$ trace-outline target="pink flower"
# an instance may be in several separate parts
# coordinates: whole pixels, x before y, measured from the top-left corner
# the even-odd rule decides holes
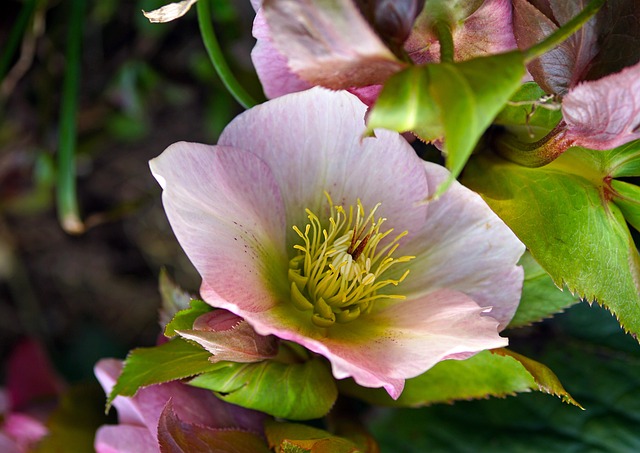
[[[228,429],[239,428],[257,433],[262,432],[263,414],[226,403],[215,397],[212,392],[188,386],[179,382],[170,382],[140,389],[134,397],[117,396],[113,404],[117,408],[119,425],[104,425],[98,429],[94,444],[97,453],[145,453],[160,452],[158,437],[158,426],[162,416],[167,407],[174,411],[179,420],[202,429]],[[108,396],[122,370],[122,362],[115,359],[102,359],[95,367],[94,373]]]
[[[481,350],[504,346],[508,341],[497,334],[508,322],[518,306],[524,272],[516,264],[525,247],[477,195],[456,182],[438,201],[424,202],[449,173],[438,165],[422,161],[400,135],[384,130],[375,131],[377,137],[363,138],[365,105],[349,93],[316,89],[284,96],[249,110],[232,121],[224,131],[217,146],[177,142],[149,164],[163,190],[164,207],[177,238],[203,278],[201,294],[206,302],[244,318],[260,335],[272,335],[298,343],[330,360],[335,378],[353,377],[359,385],[385,388],[393,398],[400,396],[405,379],[421,374],[444,358],[465,358]]]
[[[510,0],[486,0],[482,2],[452,2],[434,6],[428,2],[421,13],[422,2],[370,2],[370,18],[366,19],[354,0],[339,0],[331,3],[293,0],[271,0],[263,2],[251,1],[257,12],[252,32],[257,41],[252,53],[252,59],[267,97],[274,98],[289,93],[304,90],[317,85],[335,89],[350,89],[369,105],[375,101],[381,85],[391,75],[407,67],[407,63],[396,57],[389,46],[398,47],[398,53],[406,53],[415,64],[436,62],[440,60],[440,45],[434,26],[444,16],[451,31],[454,47],[454,60],[459,61],[515,49],[516,43],[512,28],[512,9]]]
[[[0,388],[0,451],[4,453],[20,453],[30,451],[48,432],[46,421],[55,406],[57,397],[60,393],[64,385],[53,368],[42,345],[33,339],[26,339],[16,346],[9,357],[7,369],[6,390]]]

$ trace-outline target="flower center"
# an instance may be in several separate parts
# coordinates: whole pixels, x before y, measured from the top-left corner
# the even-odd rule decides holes
[[[318,216],[308,209],[305,210],[309,220],[303,231],[294,225],[294,230],[302,240],[302,244],[293,245],[297,255],[290,260],[288,275],[291,286],[291,300],[298,309],[312,312],[311,320],[319,327],[328,327],[334,324],[350,322],[371,311],[374,301],[382,299],[405,299],[404,295],[378,294],[379,289],[389,285],[397,285],[407,277],[409,269],[398,280],[382,278],[383,274],[393,265],[410,261],[414,256],[391,257],[399,245],[399,240],[409,232],[404,231],[383,247],[380,242],[394,230],[380,231],[386,218],[374,218],[380,202],[365,216],[366,212],[359,198],[356,206],[350,206],[348,212],[341,206],[335,206],[327,192],[324,192],[331,208],[328,228],[323,228]]]

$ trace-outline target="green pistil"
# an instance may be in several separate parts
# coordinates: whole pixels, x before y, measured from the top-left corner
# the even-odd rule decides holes
[[[391,233],[393,229],[381,232],[381,227],[386,219],[374,217],[380,202],[367,214],[359,199],[356,207],[350,206],[348,214],[343,207],[334,205],[329,194],[325,193],[331,208],[328,228],[323,228],[319,217],[307,208],[306,211],[309,221],[303,231],[293,225],[294,230],[302,240],[302,244],[293,245],[297,255],[290,260],[288,274],[291,287],[291,301],[299,310],[312,311],[311,319],[318,327],[328,327],[334,324],[350,322],[371,311],[374,301],[382,299],[405,299],[404,295],[377,294],[380,289],[389,285],[397,285],[407,277],[409,269],[397,280],[380,278],[393,265],[410,261],[413,256],[391,257],[399,245],[399,240],[406,235],[407,230],[379,249],[381,241]]]

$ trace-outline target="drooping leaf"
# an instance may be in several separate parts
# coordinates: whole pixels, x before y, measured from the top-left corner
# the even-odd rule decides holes
[[[446,166],[452,173],[449,183],[460,173],[481,136],[520,85],[520,81],[524,73],[523,56],[517,51],[455,63],[428,64],[423,66],[409,68],[391,77],[384,87],[369,116],[367,128],[370,134],[375,128],[388,128],[399,132],[412,131],[424,140],[429,141],[445,137]],[[440,195],[449,185],[445,182],[436,195]]]
[[[158,425],[158,441],[161,453],[180,453],[199,452],[222,453],[266,453],[270,451],[265,442],[261,437],[254,433],[236,429],[214,429],[209,427],[182,421],[174,411],[170,400],[165,406],[160,417]]]
[[[557,287],[551,278],[537,262],[533,258],[529,252],[526,252],[521,259],[519,264],[523,266],[525,273],[522,295],[518,308],[508,327],[513,328],[528,325],[532,323],[540,321],[562,311],[566,308],[578,302],[579,298],[573,295],[566,289],[562,290]]]
[[[108,398],[108,407],[117,395],[133,396],[140,387],[172,381],[215,370],[220,365],[212,364],[208,359],[210,353],[198,346],[193,345],[181,339],[175,339],[161,345],[147,348],[138,348],[131,351],[125,361],[123,371]]]
[[[567,124],[567,139],[572,140],[575,146],[601,150],[609,150],[636,139],[640,138],[640,62],[634,66],[629,67],[618,73],[612,74],[596,81],[584,82],[572,89],[565,97],[562,104],[562,111],[564,119]]]
[[[262,5],[265,18],[271,33],[271,37],[277,48],[288,59],[288,67],[297,75],[309,83],[335,89],[344,89],[356,86],[367,86],[381,83],[396,71],[401,69],[406,65],[395,57],[366,21],[352,0],[323,0],[312,2],[300,2],[296,0],[265,0]]]
[[[208,359],[214,363],[225,360],[227,361],[247,363],[260,361],[274,357],[278,351],[278,342],[276,337],[272,335],[266,336],[259,335],[245,320],[234,314],[225,310],[214,310],[201,315],[192,324],[188,329],[175,331],[182,337],[199,344],[213,355]]]
[[[283,363],[272,360],[249,364],[222,362],[225,366],[213,372],[202,374],[191,380],[189,384],[219,392],[218,396],[225,401],[248,408],[258,410],[274,416],[295,420],[302,420],[322,417],[331,409],[337,397],[337,389],[332,375],[326,363],[317,357],[301,363]]]
[[[556,370],[573,395],[583,404],[586,410],[582,411],[568,405],[560,404],[552,398],[537,394],[522,394],[515,398],[500,399],[496,398],[482,401],[458,402],[452,405],[439,405],[418,409],[395,409],[375,412],[369,426],[380,443],[381,451],[410,453],[445,452],[457,453],[470,452],[492,453],[497,451],[512,452],[632,452],[640,449],[640,438],[637,434],[637,427],[640,422],[638,403],[640,399],[640,365],[638,344],[629,336],[624,335],[614,319],[604,310],[595,305],[579,304],[549,322],[550,326],[532,347],[542,356],[542,360]]]
[[[178,334],[177,330],[184,330],[191,329],[195,321],[198,317],[211,311],[212,307],[203,301],[194,299],[189,302],[189,308],[183,309],[176,313],[171,320],[165,327],[164,335],[168,337],[173,337]]]
[[[406,381],[404,391],[397,400],[393,400],[384,391],[357,386],[353,381],[339,381],[339,387],[344,392],[373,404],[400,407],[418,407],[432,404],[482,398],[493,396],[503,397],[517,393],[538,390],[561,397],[563,401],[578,405],[564,389],[553,372],[544,365],[507,350],[500,349],[492,351],[483,351],[465,360],[450,360],[442,361],[425,373],[415,378]]]
[[[558,287],[566,285],[570,291],[589,301],[597,301],[611,310],[624,328],[634,334],[640,333],[640,257],[628,230],[623,214],[609,191],[607,182],[615,171],[629,164],[625,162],[625,156],[636,159],[638,142],[609,152],[592,151],[580,148],[571,148],[552,163],[540,168],[525,168],[490,155],[477,156],[467,165],[464,182],[480,193],[490,206],[510,227],[527,246],[534,258],[549,273]]]
[[[306,425],[294,423],[285,423],[268,420],[265,424],[265,432],[270,448],[274,449],[276,453],[300,452],[319,453],[364,453],[353,443],[346,439],[333,435],[326,431]]]

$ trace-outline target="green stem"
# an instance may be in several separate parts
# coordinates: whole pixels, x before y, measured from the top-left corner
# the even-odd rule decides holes
[[[434,25],[434,29],[437,34],[440,45],[440,61],[450,63],[454,62],[454,47],[453,38],[452,34],[451,29],[448,24],[442,21],[437,21]]]
[[[591,0],[587,6],[578,14],[557,30],[542,41],[534,45],[523,52],[526,63],[551,50],[569,37],[578,30],[590,19],[595,15],[607,0]]]
[[[498,136],[492,140],[494,149],[503,157],[508,160],[522,166],[533,168],[541,167],[550,163],[558,157],[572,145],[574,140],[566,138],[566,124],[562,120],[554,129],[541,139],[533,143],[522,142],[513,135],[509,133],[505,133]]]
[[[210,0],[198,0],[197,5],[198,21],[204,44],[210,59],[215,69],[226,88],[230,92],[237,102],[247,109],[254,106],[258,103],[247,93],[234,76],[226,62],[215,35],[211,20],[210,4]]]
[[[22,8],[15,22],[0,58],[0,81],[5,77],[9,69],[11,63],[31,18],[32,18],[37,4],[37,0],[29,0]]]
[[[76,185],[76,163],[75,159],[76,145],[76,120],[77,114],[81,64],[81,51],[84,11],[86,0],[74,0],[72,4],[66,53],[66,68],[63,86],[60,121],[58,163],[57,176],[57,195],[58,217],[62,227],[66,232],[76,234],[83,232],[84,228],[79,212]]]

